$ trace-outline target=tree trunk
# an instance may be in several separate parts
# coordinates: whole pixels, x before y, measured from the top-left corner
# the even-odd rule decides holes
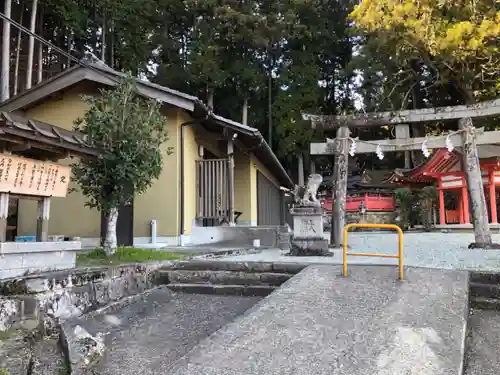
[[[247,125],[248,121],[248,100],[249,99],[245,98],[243,103],[242,118],[242,124]]]
[[[212,89],[207,88],[207,104],[211,111],[212,110],[213,112],[214,108],[214,93]]]
[[[268,84],[268,143],[271,148],[272,148],[272,132],[273,128],[272,123],[272,75],[271,71],[269,71]]]
[[[13,96],[17,95],[18,91],[19,80],[18,77],[19,73],[20,51],[21,48],[22,32],[20,28],[17,35],[16,50],[15,64],[14,73],[14,79]],[[19,23],[22,25],[23,23],[24,7],[24,3],[25,2],[21,1],[20,6],[20,13],[21,11]]]
[[[72,30],[68,30],[67,37],[67,51],[69,55],[72,55],[73,34],[73,32]],[[67,67],[65,68],[69,68],[71,67],[72,59],[68,56],[67,63]]]
[[[343,232],[345,225],[345,205],[347,193],[348,161],[348,139],[350,132],[347,127],[340,127],[337,131],[337,137],[335,155],[335,161],[333,177],[333,186],[332,203],[333,207],[331,225],[331,244],[337,247],[341,247],[343,244]]]
[[[3,23],[2,46],[1,66],[0,77],[0,103],[10,98],[10,94],[9,88],[10,86],[10,33],[11,27],[10,22],[4,20]],[[5,0],[4,5],[4,15],[9,18],[11,17],[11,12],[12,0]]]
[[[34,57],[34,37],[30,35],[29,37],[28,56],[26,76],[26,90],[30,89],[32,86],[33,61]],[[31,13],[30,26],[30,30],[33,34],[35,31],[38,0],[33,0]]]
[[[37,54],[38,52],[37,61],[37,84],[40,84],[43,80],[43,54],[44,44],[40,42],[38,44],[38,49]],[[39,33],[40,36],[43,36],[43,8],[41,8],[39,14],[39,21],[38,25]]]
[[[106,30],[107,26],[106,17],[104,14],[103,19],[102,29],[101,36],[101,59],[105,64],[106,62]]]
[[[485,198],[477,148],[473,132],[474,128],[471,118],[464,118],[459,120],[459,128],[465,130],[462,136],[464,141],[463,152],[463,164],[465,170],[470,204],[472,209],[472,217],[475,239],[475,247],[481,247],[491,245],[492,241],[488,220],[488,216],[486,202]]]
[[[305,185],[304,174],[304,158],[302,153],[301,152],[298,156],[298,184],[299,186],[303,186]]]
[[[105,238],[104,245],[104,249],[107,255],[111,255],[115,253],[117,248],[117,226],[118,214],[119,212],[117,208],[111,208],[109,213],[106,217],[106,221],[107,221]]]
[[[114,58],[114,42],[115,44],[114,35],[114,25],[113,20],[111,20],[110,25],[108,40],[109,40],[109,46],[108,51],[109,49],[109,54],[108,65],[112,68],[114,69],[115,65]]]

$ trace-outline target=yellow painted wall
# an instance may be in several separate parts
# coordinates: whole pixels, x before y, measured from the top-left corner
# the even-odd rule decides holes
[[[178,144],[178,116],[179,110],[164,106],[163,111],[168,120],[169,139],[162,148],[164,160],[164,165],[161,175],[145,193],[135,197],[134,206],[134,237],[151,237],[151,219],[157,219],[157,236],[176,236],[178,232],[178,184],[179,178],[178,167],[179,161]],[[51,214],[49,224],[49,234],[63,234],[69,236],[94,237],[100,237],[100,213],[84,207],[84,198],[78,191],[70,194],[65,198],[54,198],[51,205]],[[97,92],[88,85],[80,85],[66,92],[59,98],[45,102],[26,111],[27,116],[37,120],[42,121],[71,130],[75,119],[83,116],[88,107],[81,99],[81,93],[90,94]],[[19,204],[18,235],[34,235],[36,231],[36,201],[21,200]],[[173,147],[173,154],[167,155],[167,147]],[[70,160],[61,160],[60,163],[67,164]]]
[[[74,192],[63,198],[54,198],[51,203],[49,227],[49,234],[88,237],[100,237],[100,213],[96,210],[91,210],[84,206],[84,196],[78,192]],[[81,99],[82,94],[91,94],[94,90],[89,86],[81,86],[67,92],[59,98],[45,102],[26,111],[28,117],[67,129],[72,131],[74,119],[83,116],[88,107]],[[36,235],[37,202],[32,200],[19,200],[18,235]],[[77,160],[68,158],[58,162],[67,165]],[[75,186],[71,182],[70,187]]]
[[[168,121],[169,140],[163,146],[164,167],[158,180],[143,194],[134,198],[134,237],[151,237],[151,220],[157,220],[157,236],[175,236],[179,235],[180,163],[180,128],[182,123],[192,119],[184,111],[165,105],[162,110]],[[100,237],[100,213],[84,207],[84,197],[77,191],[64,198],[53,198],[49,226],[49,233],[69,236]],[[196,126],[185,126],[184,131],[184,208],[184,227],[186,236],[191,234],[193,221],[196,216],[196,162],[199,158],[197,145],[202,145],[219,157],[225,157],[225,151],[218,148],[217,138],[199,130]],[[263,164],[252,155],[247,155],[235,147],[235,210],[243,212],[238,221],[248,223],[257,221],[257,169],[279,187],[279,183]],[[87,107],[80,98],[82,93],[89,94],[96,93],[96,89],[88,85],[81,85],[66,92],[59,98],[50,100],[25,111],[28,117],[72,130],[74,119],[83,116]],[[19,204],[18,235],[34,235],[36,231],[36,201],[22,200]],[[167,150],[171,146],[173,154],[167,156]],[[71,163],[70,159],[59,161],[64,164]]]
[[[195,130],[192,125],[184,126],[184,183],[183,187],[184,191],[184,234],[188,235],[192,234],[193,221],[196,217],[196,210],[197,190],[196,161],[200,159],[196,134]],[[178,111],[178,118],[179,132],[180,130],[181,124],[193,120],[186,112]],[[179,137],[179,150],[180,148],[180,135]]]
[[[234,186],[235,194],[235,210],[243,213],[238,220],[239,223],[245,222],[250,223],[252,219],[252,214],[253,206],[256,206],[256,199],[254,203],[251,192],[254,184],[251,179],[250,156],[235,148],[234,158],[235,162],[234,172],[235,180]]]
[[[135,197],[134,204],[134,237],[151,237],[151,220],[157,220],[157,236],[177,236],[179,232],[179,217],[178,213],[179,187],[179,156],[178,139],[179,137],[177,109],[164,106],[162,110],[163,114],[167,117],[167,121],[169,140],[163,145],[162,149],[164,164],[163,168],[158,180],[154,181],[153,185],[143,194]],[[167,156],[167,151],[168,147],[172,147],[173,154]]]

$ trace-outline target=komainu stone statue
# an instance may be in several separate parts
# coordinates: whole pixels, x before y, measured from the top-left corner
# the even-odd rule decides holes
[[[314,206],[319,207],[321,204],[317,197],[317,192],[320,185],[323,180],[322,176],[318,174],[312,174],[308,177],[307,186],[301,186],[295,185],[294,192],[293,190],[295,203],[299,206]]]
[[[290,252],[286,255],[297,256],[332,256],[328,248],[328,242],[324,237],[323,217],[324,211],[317,197],[317,192],[320,185],[323,180],[322,176],[318,174],[313,174],[309,176],[306,186],[295,186],[293,191],[295,200],[295,203],[290,212],[293,217],[293,239],[291,242]]]

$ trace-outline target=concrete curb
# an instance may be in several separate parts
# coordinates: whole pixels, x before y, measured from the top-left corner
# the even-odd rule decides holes
[[[219,260],[215,261],[209,260],[189,260],[185,261],[172,262],[171,264],[161,267],[160,270],[174,270],[197,271],[227,271],[236,272],[259,273],[287,273],[296,274],[306,267],[309,264],[301,264],[281,262],[247,262],[223,261]]]
[[[170,271],[159,271],[158,280],[167,280],[169,285],[170,283],[181,284],[196,284],[203,283],[223,285],[262,285],[279,286],[289,279],[294,274],[282,273],[254,273],[242,272],[220,271],[201,271],[179,270],[174,270]]]
[[[233,285],[222,285],[200,284],[180,284],[170,284],[166,287],[175,292],[203,294],[228,295],[247,296],[267,296],[275,290],[275,287],[269,286],[255,286]]]

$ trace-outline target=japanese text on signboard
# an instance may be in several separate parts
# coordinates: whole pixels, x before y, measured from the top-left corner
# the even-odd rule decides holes
[[[0,192],[9,192],[15,194],[42,196],[64,197],[67,193],[71,171],[70,167],[47,162],[24,158],[12,155],[0,154]]]

